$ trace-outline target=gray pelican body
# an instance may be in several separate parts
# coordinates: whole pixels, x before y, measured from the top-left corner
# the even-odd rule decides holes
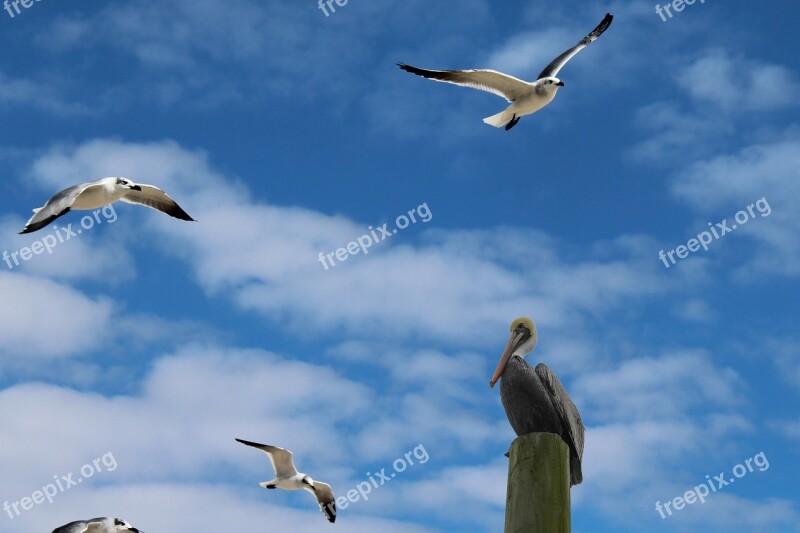
[[[541,362],[534,368],[524,360],[524,356],[535,348],[537,341],[537,333],[533,321],[527,318],[519,318],[512,322],[510,338],[490,383],[491,388],[502,375],[500,390],[501,400],[512,428],[518,436],[539,432],[559,434],[570,449],[570,477],[571,485],[576,485],[582,482],[581,463],[584,445],[584,427],[579,413],[556,374]]]

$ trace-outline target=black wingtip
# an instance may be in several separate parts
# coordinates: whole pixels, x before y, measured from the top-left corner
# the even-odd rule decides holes
[[[334,523],[336,519],[337,512],[335,502],[335,500],[324,506],[321,506],[322,513],[327,519],[330,523]]]
[[[186,221],[196,221],[192,217],[179,206],[176,203],[172,208],[165,212],[175,218]]]
[[[27,226],[21,231],[17,234],[20,235],[27,234],[35,232],[45,227],[49,222],[48,220],[47,223],[41,224],[35,224],[31,226]]]
[[[401,63],[398,63],[398,67],[403,70],[412,74],[423,77],[430,78],[432,74],[432,72],[409,65]]]
[[[261,448],[266,445],[259,443],[255,442],[237,438],[235,438],[235,440],[245,445],[261,449]]]

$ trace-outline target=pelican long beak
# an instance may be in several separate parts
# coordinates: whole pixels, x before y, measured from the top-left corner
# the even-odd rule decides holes
[[[496,369],[490,381],[490,388],[493,388],[496,382],[500,379],[511,356],[519,345],[524,341],[527,334],[526,330],[516,331],[511,333],[510,337]]]

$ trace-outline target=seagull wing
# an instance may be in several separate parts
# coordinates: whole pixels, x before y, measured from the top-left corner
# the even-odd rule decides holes
[[[547,390],[568,434],[567,443],[575,455],[571,455],[570,473],[572,486],[578,484],[582,481],[581,463],[584,447],[584,435],[585,429],[578,411],[556,374],[545,364],[540,363],[535,366],[535,371]]]
[[[539,75],[537,79],[541,79],[547,77],[556,76],[561,69],[570,59],[584,48],[597,39],[611,24],[613,17],[609,12],[595,29],[585,37],[576,45],[563,53],[550,63]]]
[[[529,94],[533,91],[533,85],[512,76],[493,70],[447,70],[443,71],[422,69],[401,63],[397,63],[400,68],[413,74],[437,81],[449,83],[484,91],[500,96],[512,103],[522,96]]]
[[[95,519],[98,521],[90,521],[87,525],[86,529],[84,531],[87,533],[105,533],[108,531],[107,524],[106,520],[104,518],[101,522],[100,519]]]
[[[58,528],[54,529],[52,533],[85,533],[87,530],[87,522],[83,521],[77,521],[65,525]]]
[[[75,198],[85,191],[93,187],[98,187],[103,185],[93,182],[78,184],[63,190],[51,197],[43,207],[34,209],[34,214],[26,224],[20,234],[30,233],[38,230],[46,226],[56,219],[69,212]]]
[[[243,444],[259,449],[267,454],[273,466],[277,478],[290,477],[299,474],[293,463],[293,455],[291,451],[279,447],[257,443],[236,438],[235,440]]]
[[[95,532],[102,533],[103,531],[102,527],[107,519],[105,518],[94,518],[89,520],[71,522],[52,531],[52,533],[88,533]]]
[[[155,186],[143,184],[138,184],[142,191],[132,190],[126,191],[121,200],[127,203],[131,203],[144,205],[163,212],[173,217],[183,220],[190,221],[194,221],[173,199],[164,192]]]
[[[332,523],[335,522],[336,514],[336,508],[334,495],[332,489],[328,484],[318,481],[313,481],[313,487],[305,487],[305,489],[314,494],[316,500],[327,520]]]

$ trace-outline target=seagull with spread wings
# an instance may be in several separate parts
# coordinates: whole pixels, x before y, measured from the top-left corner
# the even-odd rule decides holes
[[[81,521],[72,522],[53,530],[53,533],[145,533],[136,528],[123,520],[116,518],[102,517]]]
[[[504,126],[507,131],[514,127],[522,116],[531,114],[543,108],[553,100],[559,88],[565,85],[556,75],[569,60],[601,35],[610,25],[613,19],[612,14],[607,14],[595,29],[575,45],[554,59],[540,74],[535,82],[530,83],[494,70],[427,70],[401,63],[397,64],[403,70],[432,80],[450,83],[489,92],[504,98],[512,104],[501,113],[485,118],[483,122],[499,128]]]
[[[137,184],[125,178],[117,177],[108,177],[91,182],[75,185],[59,192],[49,199],[43,207],[34,209],[34,214],[26,224],[20,234],[32,233],[46,226],[56,219],[73,210],[92,210],[108,205],[120,200],[127,203],[144,205],[163,212],[173,217],[187,221],[194,221],[173,199],[160,189],[152,185],[142,184]]]
[[[275,446],[261,444],[236,438],[236,441],[260,450],[268,455],[276,475],[273,480],[260,483],[263,488],[268,489],[299,490],[304,489],[313,494],[323,514],[330,523],[336,522],[336,508],[334,494],[329,484],[314,480],[309,476],[303,473],[299,473],[293,462],[293,455],[291,451]]]

